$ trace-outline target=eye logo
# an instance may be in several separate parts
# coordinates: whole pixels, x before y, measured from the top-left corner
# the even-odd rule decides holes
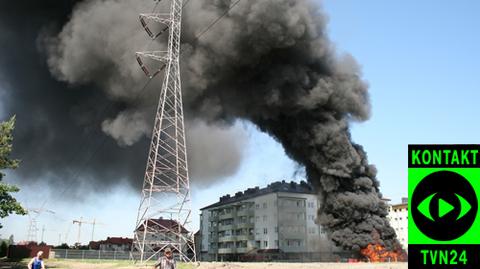
[[[413,192],[411,202],[411,214],[417,228],[425,235],[434,240],[443,241],[453,240],[465,234],[470,228],[474,222],[478,209],[478,204],[476,194],[469,181],[459,174],[455,172],[445,170],[431,173],[422,179]]]
[[[431,214],[430,207],[432,200],[436,197],[437,193],[433,193],[424,200],[419,204],[418,209],[423,215],[432,221],[435,221]],[[456,208],[448,202],[441,198],[437,198],[438,200],[438,217],[441,218],[453,211]],[[458,220],[466,215],[472,208],[470,204],[466,199],[459,195],[455,194],[460,204],[461,210],[456,220]]]

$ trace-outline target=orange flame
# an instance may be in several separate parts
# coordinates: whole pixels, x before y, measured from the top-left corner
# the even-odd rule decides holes
[[[392,251],[388,250],[383,246],[379,244],[370,244],[359,252],[363,255],[368,258],[369,262],[402,262],[407,260],[407,256],[404,250],[400,247]]]

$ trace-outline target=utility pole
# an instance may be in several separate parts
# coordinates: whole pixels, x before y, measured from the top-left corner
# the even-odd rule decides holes
[[[94,241],[94,232],[96,223],[96,219],[94,217],[92,224],[92,230],[91,241]]]
[[[45,225],[43,225],[42,228],[41,242],[44,242],[44,237],[45,229]]]
[[[191,262],[196,261],[193,231],[190,226],[191,220],[191,205],[184,124],[183,107],[179,63],[181,28],[182,0],[164,0],[169,3],[170,12],[140,14],[140,22],[150,38],[155,39],[164,33],[168,33],[167,51],[145,51],[136,53],[137,60],[141,68],[150,79],[163,71],[163,80],[155,118],[151,141],[141,195],[141,199],[135,229],[131,255],[134,260],[142,264],[155,258],[164,248],[169,247],[178,254],[182,261]],[[145,60],[160,62],[161,66],[152,71]],[[152,25],[158,26],[159,32],[152,31]]]

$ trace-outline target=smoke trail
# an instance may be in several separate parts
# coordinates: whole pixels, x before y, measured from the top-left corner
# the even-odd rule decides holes
[[[191,53],[184,58],[185,91],[188,109],[210,120],[222,120],[232,118],[243,118],[255,123],[261,130],[268,133],[283,145],[287,154],[294,160],[305,166],[308,180],[318,187],[323,203],[319,216],[320,223],[329,230],[333,241],[344,248],[358,250],[370,243],[379,243],[395,249],[397,243],[394,231],[386,221],[387,209],[381,198],[375,167],[368,164],[367,157],[362,147],[352,142],[349,130],[349,122],[367,120],[370,112],[367,85],[361,78],[361,71],[352,56],[346,55],[338,57],[326,33],[325,27],[326,19],[317,6],[308,1],[251,1],[242,2],[228,17],[205,38],[192,45]],[[204,18],[220,12],[223,8],[206,8],[197,2],[197,6],[188,10],[186,30],[203,23]]]
[[[386,220],[387,208],[382,201],[374,166],[368,164],[367,157],[361,146],[352,142],[349,130],[349,121],[362,121],[368,119],[370,110],[366,83],[361,78],[361,71],[352,56],[346,55],[338,57],[325,32],[325,17],[315,5],[308,1],[253,1],[245,1],[205,38],[194,44],[190,54],[184,58],[184,78],[188,78],[185,85],[186,98],[189,109],[211,120],[222,120],[232,118],[248,119],[281,143],[290,157],[306,167],[307,179],[318,187],[324,205],[319,213],[321,224],[329,230],[333,241],[344,248],[357,250],[371,243],[381,243],[392,249],[396,243],[395,233]],[[192,29],[212,13],[217,13],[223,8],[203,8],[199,2],[192,13],[187,13],[187,29]]]

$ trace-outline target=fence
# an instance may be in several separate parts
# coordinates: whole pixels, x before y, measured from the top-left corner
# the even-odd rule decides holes
[[[127,260],[131,259],[130,251],[114,251],[92,250],[66,249],[51,249],[51,253],[50,258],[67,259],[94,259],[117,260]],[[156,253],[153,260],[158,260],[163,254],[161,253]],[[179,258],[178,254],[174,253],[174,258],[178,260]],[[149,256],[154,253],[145,253]],[[138,256],[140,253],[135,253],[134,255]]]
[[[121,260],[126,260],[130,259],[130,251],[113,251],[91,250],[65,249],[51,249],[52,255],[53,258],[68,259],[98,259]]]

